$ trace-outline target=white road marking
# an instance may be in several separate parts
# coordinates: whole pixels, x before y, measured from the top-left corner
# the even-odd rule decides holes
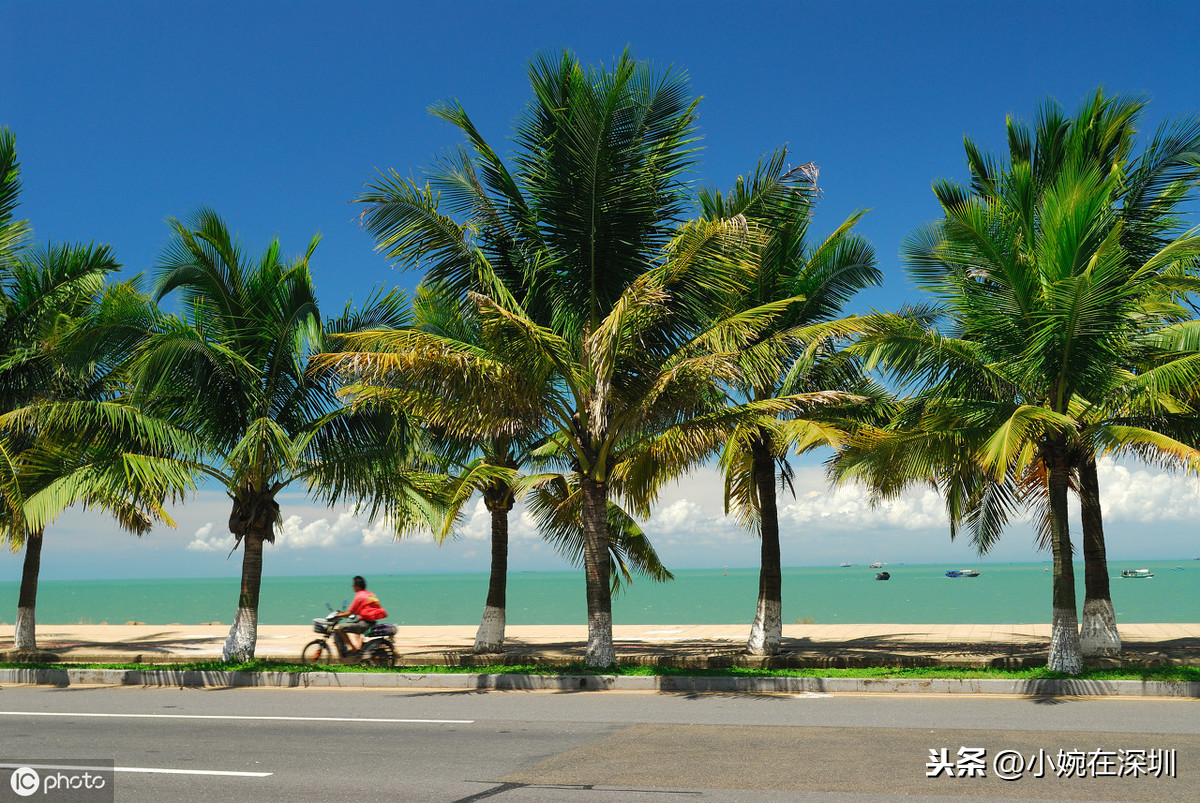
[[[108,772],[121,772],[196,775],[250,777],[267,777],[274,774],[269,772],[260,772],[158,768],[126,767],[113,767],[90,765],[17,764],[0,764],[0,768],[11,768],[28,767],[33,769]]]
[[[390,723],[443,724],[473,724],[473,720],[378,718],[340,717],[255,716],[237,715],[194,715],[147,713],[143,714],[131,713],[41,712],[0,711],[0,716],[82,717],[97,718],[145,718],[223,720],[254,720],[277,721]]]
[[[199,770],[164,768],[115,767],[114,772],[148,773],[167,774],[194,775],[252,777],[268,777],[274,773],[266,772],[230,771],[212,770]]]

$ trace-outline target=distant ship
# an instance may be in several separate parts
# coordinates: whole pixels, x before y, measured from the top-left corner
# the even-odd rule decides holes
[[[962,569],[958,570],[949,570],[945,572],[945,576],[952,578],[965,577],[977,577],[981,574],[977,571],[972,569]]]

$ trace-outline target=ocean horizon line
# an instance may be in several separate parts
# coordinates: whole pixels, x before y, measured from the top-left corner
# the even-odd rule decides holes
[[[851,568],[870,569],[874,563],[913,568],[1000,566],[1052,565],[1052,559],[1028,560],[997,560],[984,557],[957,561],[930,561],[908,562],[874,561],[831,563],[797,564],[782,567],[782,571],[815,570],[834,568]],[[240,580],[240,563],[239,570],[223,574],[158,576],[64,576],[42,575],[38,584],[73,582],[132,582],[213,581]],[[446,576],[488,576],[489,570],[484,567],[470,570],[430,569],[419,571],[395,571],[363,574],[365,577]],[[1107,562],[1110,572],[1139,563],[1173,563],[1184,564],[1200,561],[1200,557],[1137,558],[1109,558]],[[285,580],[307,578],[345,577],[350,579],[354,574],[339,572],[304,572],[292,574],[272,574],[265,565],[262,579]],[[671,572],[736,571],[760,571],[757,565],[731,565],[669,568]],[[571,575],[582,572],[582,568],[567,568],[510,569],[507,575],[532,574],[556,574]],[[0,586],[21,582],[19,576],[9,580],[0,580]],[[1083,567],[1084,562],[1081,556],[1072,561],[1076,567]],[[653,582],[645,578],[636,578],[642,582]]]

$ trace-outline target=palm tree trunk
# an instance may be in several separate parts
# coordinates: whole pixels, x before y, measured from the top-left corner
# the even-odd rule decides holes
[[[499,652],[503,649],[506,623],[506,586],[508,555],[508,508],[489,506],[491,517],[491,571],[485,609],[476,635],[473,651],[477,653]]]
[[[264,534],[257,530],[251,530],[242,538],[243,558],[240,593],[237,612],[223,649],[223,660],[227,662],[242,662],[254,659],[257,635],[257,618],[262,570]]]
[[[746,650],[753,655],[771,655],[779,653],[782,637],[781,564],[775,481],[775,464],[770,436],[765,434],[752,444],[756,488],[759,500],[761,537],[760,579],[756,613]]]
[[[1115,656],[1121,654],[1122,644],[1115,620],[1115,614],[1111,599],[1097,470],[1094,456],[1083,459],[1079,469],[1079,495],[1081,507],[1083,550],[1085,562],[1085,598],[1082,618],[1081,649],[1083,656]]]
[[[608,667],[617,664],[612,632],[609,541],[607,526],[607,489],[605,483],[598,482],[585,475],[581,479],[583,510],[585,575],[588,612],[588,640],[585,657],[585,664],[600,667]]]
[[[1077,676],[1082,670],[1074,575],[1068,516],[1068,489],[1069,479],[1065,445],[1059,440],[1049,445],[1048,466],[1049,502],[1051,521],[1051,542],[1054,566],[1052,604],[1052,628],[1048,659],[1048,669]]]
[[[32,651],[37,649],[35,627],[36,622],[35,613],[44,529],[39,529],[27,534],[25,544],[25,555],[16,616],[14,638],[14,649],[20,651]]]

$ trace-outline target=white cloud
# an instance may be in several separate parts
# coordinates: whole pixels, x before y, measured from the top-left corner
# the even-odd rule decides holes
[[[361,543],[363,539],[363,527],[352,514],[343,512],[332,521],[327,518],[318,518],[307,523],[298,515],[292,515],[287,517],[276,535],[275,544],[280,548],[293,548],[297,549],[337,547]]]
[[[529,511],[525,509],[523,504],[517,508],[520,514],[510,521],[510,539],[524,541],[536,541],[540,542],[542,538],[535,519]]]
[[[781,491],[777,497],[782,538],[802,531],[805,537],[866,529],[914,530],[945,529],[947,525],[943,499],[931,489],[919,487],[894,500],[889,500],[872,507],[868,493],[864,488],[854,485],[830,487],[821,468],[809,466],[796,467],[794,480],[795,498],[787,491]],[[711,467],[697,470],[691,477],[664,493],[661,503],[647,525],[653,533],[669,535],[702,529],[709,535],[727,540],[744,537],[744,532],[733,517],[724,515],[723,482],[718,471]]]
[[[195,531],[194,538],[185,548],[190,551],[213,552],[230,550],[234,546],[233,534],[226,532],[220,532],[212,536],[213,522],[208,522]]]
[[[896,499],[886,500],[872,507],[868,491],[856,485],[844,485],[832,488],[812,489],[802,492],[798,487],[796,500],[786,501],[786,496],[780,496],[780,520],[836,532],[869,528],[881,528],[911,530],[925,530],[946,526],[947,519],[942,498],[931,489],[921,488],[909,492]],[[806,478],[806,485],[812,485],[812,478]]]
[[[656,512],[653,518],[656,529],[665,533],[674,533],[689,525],[702,515],[702,508],[697,504],[685,499],[680,499],[663,508]]]
[[[396,540],[390,523],[384,520],[371,521],[366,518],[344,510],[335,517],[321,516],[307,521],[303,515],[291,515],[285,518],[275,537],[275,548],[303,550],[348,547],[375,547],[392,543]],[[234,536],[223,527],[218,528],[211,520],[196,530],[194,539],[186,546],[187,550],[207,552],[230,551],[234,545]],[[405,540],[430,543],[434,540],[428,532],[405,535]]]
[[[476,500],[468,515],[464,515],[457,529],[458,537],[470,540],[481,540],[490,538],[491,524],[491,517],[482,498]]]
[[[361,530],[363,546],[372,547],[395,542],[396,534],[390,522],[381,519],[372,523],[368,522]],[[433,542],[432,534],[427,533],[415,533],[405,536],[412,540],[420,540],[424,542]]]
[[[1098,467],[1102,509],[1106,519],[1147,524],[1169,521],[1193,521],[1200,517],[1200,481],[1189,475],[1168,473],[1142,466],[1100,460]]]

